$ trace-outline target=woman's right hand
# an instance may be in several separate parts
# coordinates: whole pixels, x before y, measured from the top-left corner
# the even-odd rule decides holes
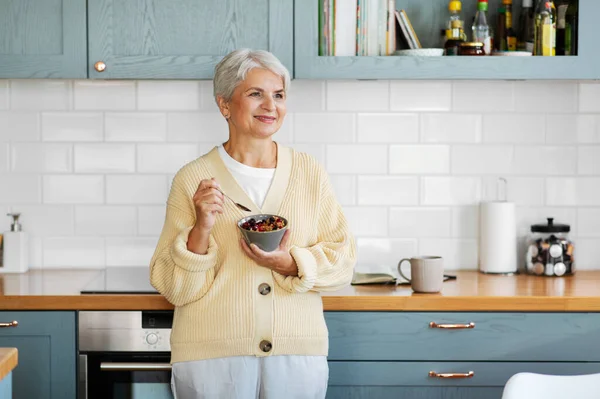
[[[196,192],[193,197],[193,201],[196,213],[196,222],[194,228],[195,228],[202,232],[209,233],[214,225],[216,220],[216,214],[223,214],[223,205],[224,195],[218,190],[219,185],[214,178],[210,179],[205,179],[201,181]]]

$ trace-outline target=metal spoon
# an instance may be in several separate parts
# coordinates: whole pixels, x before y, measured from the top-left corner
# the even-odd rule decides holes
[[[240,209],[247,212],[252,212],[250,209],[236,202],[231,198],[224,193],[221,189],[216,189],[220,192],[227,198],[232,202]]]

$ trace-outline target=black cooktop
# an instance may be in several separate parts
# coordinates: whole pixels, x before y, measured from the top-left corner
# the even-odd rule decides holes
[[[81,294],[159,294],[151,285],[149,278],[149,266],[142,267],[110,267],[101,272],[97,277],[81,290]]]

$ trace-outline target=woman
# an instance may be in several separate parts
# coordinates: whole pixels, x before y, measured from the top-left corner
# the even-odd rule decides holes
[[[176,399],[216,398],[325,398],[328,378],[328,335],[319,292],[337,290],[351,282],[355,260],[355,244],[342,211],[334,196],[327,174],[312,157],[279,145],[271,139],[281,126],[286,114],[286,96],[290,81],[288,70],[269,52],[243,49],[230,53],[216,66],[214,81],[215,100],[229,127],[229,141],[183,167],[174,178],[168,200],[165,223],[150,266],[151,283],[175,308],[171,339],[172,389]],[[268,253],[245,243],[238,230],[237,221],[243,217],[261,213],[280,215],[290,222],[278,249]],[[252,210],[245,212],[236,207],[223,193]]]

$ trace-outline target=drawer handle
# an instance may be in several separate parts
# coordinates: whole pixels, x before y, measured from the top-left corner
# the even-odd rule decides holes
[[[429,373],[429,377],[441,378],[456,379],[472,378],[474,376],[474,372],[472,371],[467,372],[469,373],[438,373],[434,371],[430,371]]]
[[[13,322],[4,323],[0,323],[0,328],[18,327],[18,322],[16,321],[11,321]]]
[[[429,325],[430,328],[449,329],[471,329],[475,328],[475,323],[471,322],[467,324],[439,324],[434,322],[430,322]]]

